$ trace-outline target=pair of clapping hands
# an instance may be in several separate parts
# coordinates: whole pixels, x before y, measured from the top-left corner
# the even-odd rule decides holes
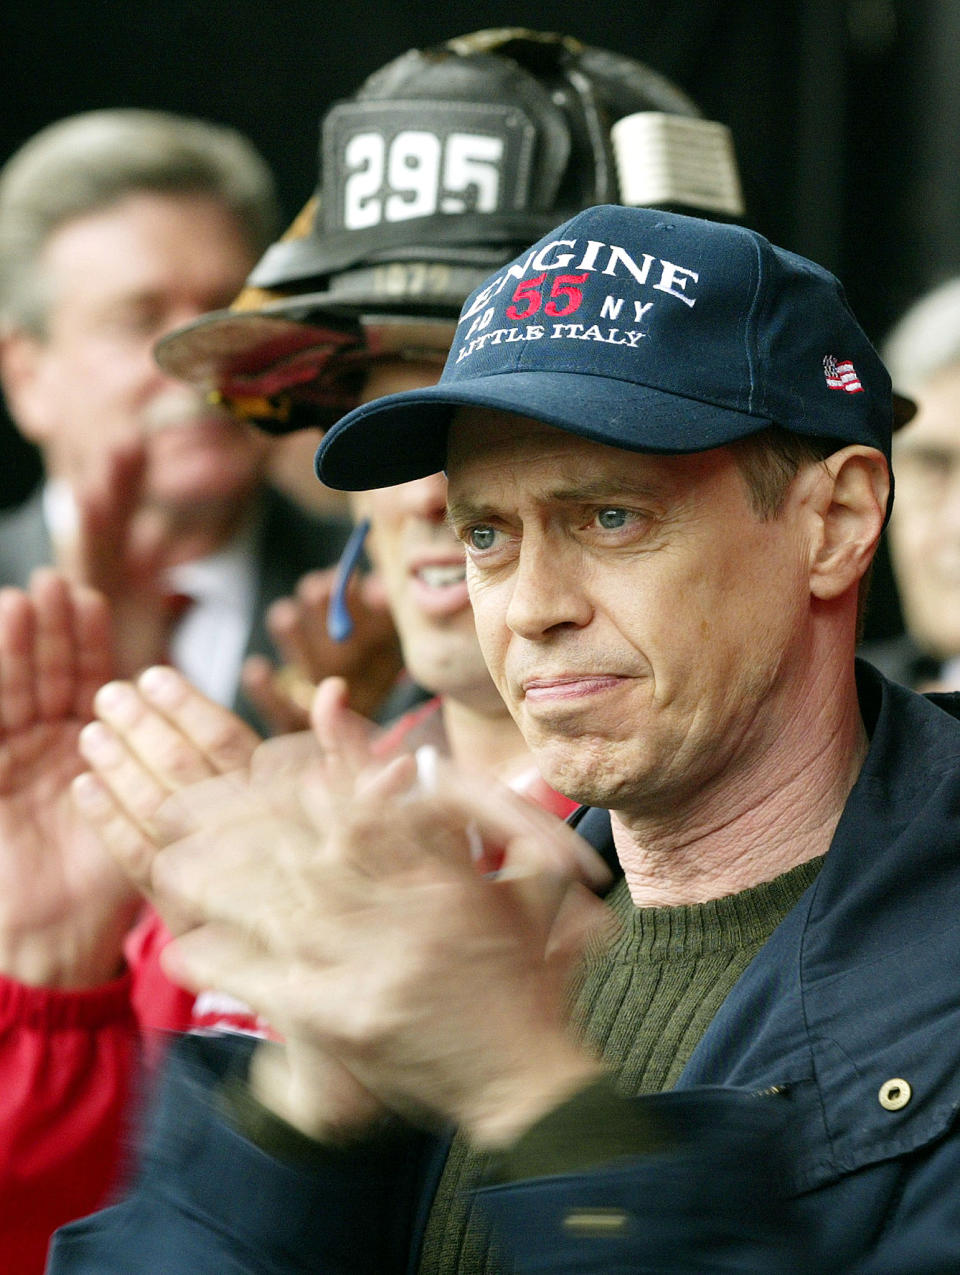
[[[91,769],[72,782],[74,806],[115,863],[153,903],[176,937],[163,956],[168,974],[196,991],[214,988],[239,998],[269,1021],[286,1045],[262,1047],[251,1074],[259,1099],[312,1138],[341,1140],[390,1110],[415,1120],[450,1120],[483,1145],[501,1146],[598,1072],[597,1064],[567,1032],[564,987],[570,964],[605,911],[587,887],[604,882],[607,870],[573,831],[505,788],[441,761],[425,787],[412,756],[380,757],[370,725],[347,709],[345,685],[337,678],[322,683],[313,701],[310,731],[262,742],[232,714],[207,700],[170,667],[151,667],[134,682],[109,682],[92,699],[96,717],[79,735],[79,750]],[[476,869],[477,837],[503,850],[503,867],[494,879]]]

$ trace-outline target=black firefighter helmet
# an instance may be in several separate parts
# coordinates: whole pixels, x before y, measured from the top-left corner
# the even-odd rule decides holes
[[[512,28],[479,31],[424,50],[410,50],[370,76],[352,97],[333,106],[322,120],[318,187],[283,238],[268,249],[230,309],[205,316],[162,339],[156,351],[161,366],[273,433],[327,425],[353,405],[368,361],[380,357],[430,358],[442,365],[463,300],[484,278],[554,226],[588,205],[610,202],[669,208],[736,219],[744,210],[732,144],[725,126],[702,118],[694,103],[670,81],[641,63],[563,35]]]

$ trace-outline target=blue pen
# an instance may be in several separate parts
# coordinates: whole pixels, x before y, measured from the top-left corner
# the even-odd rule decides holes
[[[353,621],[347,605],[346,595],[350,580],[360,561],[365,540],[370,527],[370,519],[364,518],[357,522],[348,539],[339,561],[332,594],[327,615],[327,632],[332,641],[340,643],[345,641],[353,634]]]

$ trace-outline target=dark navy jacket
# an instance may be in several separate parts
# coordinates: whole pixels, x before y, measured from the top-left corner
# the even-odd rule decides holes
[[[662,1113],[677,1133],[672,1151],[624,1158],[582,1173],[488,1186],[480,1192],[499,1238],[518,1271],[615,1275],[619,1272],[830,1272],[835,1275],[923,1275],[960,1270],[960,781],[960,696],[922,698],[860,665],[860,695],[871,746],[819,875],[737,982],[671,1093],[634,1100]],[[126,1202],[60,1232],[50,1270],[55,1275],[99,1275],[327,1272],[386,1275],[415,1270],[417,1243],[444,1150],[438,1140],[411,1133],[349,1153],[330,1151],[308,1166],[281,1165],[250,1145],[218,1115],[208,1096],[235,1044],[187,1040],[173,1069],[140,1177]],[[609,817],[589,810],[578,827],[601,851],[610,852]]]

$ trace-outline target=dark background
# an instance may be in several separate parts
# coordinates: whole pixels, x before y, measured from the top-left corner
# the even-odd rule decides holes
[[[781,244],[818,260],[841,275],[856,313],[875,340],[916,294],[960,268],[960,0],[635,0],[592,0],[588,3],[425,2],[336,4],[289,0],[90,0],[83,6],[74,0],[8,1],[0,36],[0,77],[5,107],[0,124],[0,161],[41,126],[65,114],[96,107],[121,105],[172,109],[232,124],[249,135],[276,170],[285,215],[291,219],[315,185],[317,120],[331,102],[352,92],[366,75],[406,49],[486,26],[521,25],[558,30],[645,61],[687,90],[708,115],[732,126],[753,226]],[[36,459],[1,420],[0,504],[19,498],[37,477]]]

